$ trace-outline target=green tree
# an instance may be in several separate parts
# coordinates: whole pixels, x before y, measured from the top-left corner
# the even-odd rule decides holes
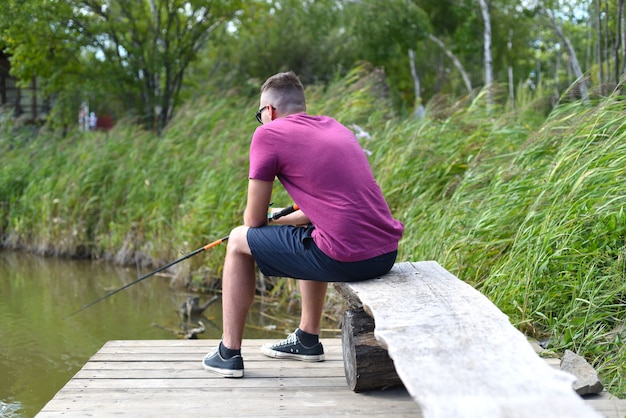
[[[39,0],[8,0],[0,4],[0,40],[12,56],[12,73],[22,80],[38,75],[46,86],[46,91],[56,93],[59,101],[77,104],[73,99],[79,90],[86,96],[103,94],[123,106],[125,111],[138,118],[147,127],[161,130],[171,118],[187,69],[214,30],[232,18],[241,6],[241,0],[224,0],[207,2],[202,0],[55,0],[43,2]]]
[[[423,50],[419,43],[427,40],[427,34],[432,31],[429,19],[424,10],[413,1],[401,0],[363,0],[352,2],[346,2],[346,12],[350,19],[347,29],[347,36],[353,38],[356,49],[356,59],[368,61],[375,65],[384,68],[392,89],[392,97],[398,107],[412,106],[415,100],[414,87],[409,59],[409,50],[416,49],[419,56]],[[421,74],[428,64],[418,58],[417,72]]]
[[[354,62],[352,44],[343,36],[344,18],[340,2],[333,0],[319,0],[313,1],[291,0],[273,1],[254,0],[245,2],[240,12],[227,28],[220,28],[219,41],[209,45],[201,63],[194,67],[194,83],[203,84],[202,77],[209,83],[217,81],[222,90],[225,84],[233,87],[250,89],[248,92],[256,94],[260,82],[269,76],[279,71],[294,70],[305,84],[329,81],[338,72],[350,69]]]
[[[84,69],[80,62],[81,50],[86,44],[83,38],[67,33],[58,17],[72,12],[66,2],[44,2],[8,0],[0,3],[0,46],[11,54],[11,73],[26,84],[37,76],[44,94],[54,98],[58,105],[54,110],[54,115],[61,120],[69,121],[70,113],[68,108],[69,98],[76,95],[84,75]],[[73,110],[71,114],[77,115]]]

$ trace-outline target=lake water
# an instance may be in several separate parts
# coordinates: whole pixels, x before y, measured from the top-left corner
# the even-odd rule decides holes
[[[115,266],[99,262],[45,258],[27,254],[0,250],[0,417],[33,417],[107,341],[123,339],[169,339],[184,338],[178,334],[186,323],[178,309],[191,296],[200,296],[202,302],[210,299],[213,295],[194,295],[171,288],[167,277],[153,276],[70,317],[66,318],[89,303],[149,272]],[[266,301],[258,300],[249,316],[244,338],[283,338],[286,332],[296,327],[298,312],[288,312]],[[206,330],[197,337],[203,339],[219,339],[222,332],[221,305],[219,301],[210,305],[200,319]]]

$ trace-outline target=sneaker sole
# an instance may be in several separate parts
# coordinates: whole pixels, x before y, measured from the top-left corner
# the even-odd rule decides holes
[[[216,373],[224,377],[231,378],[240,378],[244,376],[244,370],[236,370],[224,369],[216,368],[209,366],[207,366],[203,361],[203,368],[208,371],[211,372]]]
[[[277,351],[265,346],[261,346],[262,353],[269,357],[273,358],[282,359],[291,359],[310,362],[320,362],[325,360],[324,354],[318,355],[304,355],[300,354],[288,353]]]

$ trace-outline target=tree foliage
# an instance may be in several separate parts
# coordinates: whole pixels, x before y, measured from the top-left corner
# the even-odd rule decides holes
[[[336,0],[319,0],[313,1],[291,0],[274,1],[252,0],[244,3],[241,10],[228,28],[222,28],[219,41],[208,46],[202,63],[193,70],[199,73],[195,80],[202,84],[200,77],[217,81],[218,88],[223,88],[225,80],[229,86],[241,87],[250,84],[257,93],[259,81],[279,71],[294,70],[305,84],[329,82],[335,73],[345,71],[353,67],[355,56],[354,43],[345,38],[345,13]]]
[[[205,1],[201,0],[6,0],[0,3],[0,45],[11,55],[12,73],[26,82],[36,76],[55,100],[56,119],[74,121],[78,103],[86,100],[107,111],[135,118],[150,128],[162,129],[172,116],[176,104],[205,92],[216,94],[232,91],[256,94],[260,80],[278,71],[290,69],[298,73],[305,84],[329,82],[364,60],[384,70],[396,108],[411,108],[416,102],[408,50],[414,51],[414,62],[425,103],[438,95],[467,96],[469,86],[477,90],[485,86],[483,31],[485,23],[478,0],[441,1],[437,0],[236,0]],[[561,0],[527,1],[489,0],[494,85],[508,84],[507,96],[550,92],[554,103],[582,73],[592,92],[609,93],[623,78],[626,49],[624,43],[623,0],[587,0],[580,2]],[[514,97],[499,96],[495,99],[515,103]]]
[[[79,87],[84,101],[91,95],[97,95],[113,100],[132,116],[137,117],[145,126],[161,130],[170,119],[188,67],[217,27],[232,18],[241,5],[239,0],[202,1],[198,0],[55,0],[43,2],[37,0],[9,1],[0,6],[3,17],[0,21],[1,40],[12,57],[12,73],[23,80],[36,75],[46,83],[48,91],[56,93],[64,99],[75,96]]]
[[[347,13],[350,17],[349,34],[354,40],[358,48],[357,59],[367,61],[384,68],[387,74],[389,82],[393,88],[392,95],[397,105],[413,102],[408,98],[413,96],[413,83],[411,78],[408,51],[417,47],[419,52],[422,48],[418,47],[427,37],[427,33],[431,32],[431,26],[427,16],[423,9],[413,1],[399,0],[382,1],[378,0],[364,0],[347,5]],[[419,72],[424,69],[423,60]]]

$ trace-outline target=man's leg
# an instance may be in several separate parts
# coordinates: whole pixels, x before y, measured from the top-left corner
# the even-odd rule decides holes
[[[240,349],[242,341],[244,328],[247,315],[254,298],[255,286],[255,264],[247,240],[247,233],[248,227],[241,226],[234,229],[231,233],[228,241],[222,280],[223,326],[223,344],[230,349]]]
[[[203,358],[203,368],[226,377],[241,378],[244,374],[244,368],[243,359],[240,352],[246,316],[254,298],[255,282],[255,273],[254,262],[247,241],[247,226],[241,226],[232,230],[228,240],[222,281],[223,323],[223,331],[222,342],[218,347]]]
[[[301,296],[301,301],[302,305],[301,318],[299,327],[301,330],[311,334],[319,335],[320,329],[321,316],[323,311],[328,283],[306,280],[299,280],[299,285]]]
[[[261,351],[267,356],[275,358],[288,358],[306,361],[323,361],[325,357],[323,347],[319,340],[319,336],[321,317],[325,302],[325,298],[327,287],[327,283],[307,280],[299,280],[299,285],[301,294],[302,308],[300,324],[297,330],[285,339],[274,344],[266,344],[261,347]]]

